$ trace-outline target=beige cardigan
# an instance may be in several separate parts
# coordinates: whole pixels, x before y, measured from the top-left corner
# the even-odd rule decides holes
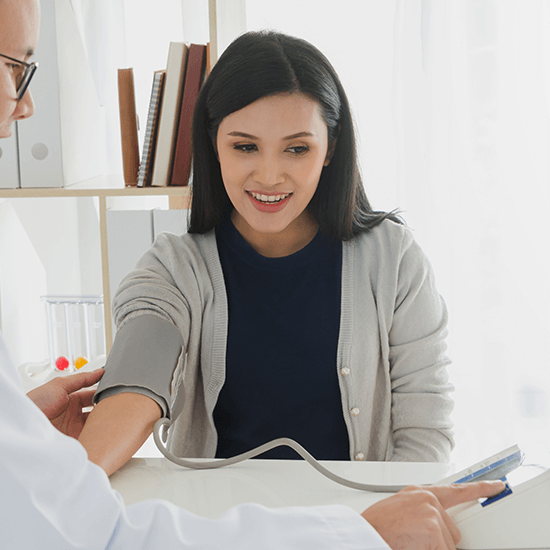
[[[369,232],[343,243],[341,314],[337,364],[344,416],[350,440],[351,460],[448,461],[453,444],[450,415],[453,407],[446,368],[449,363],[445,343],[447,316],[445,305],[436,290],[430,264],[407,228],[387,220]],[[175,455],[190,457],[214,457],[218,437],[213,420],[213,411],[225,377],[225,355],[228,315],[225,288],[214,231],[204,234],[161,234],[133,271],[122,281],[113,303],[118,333],[95,399],[122,391],[136,391],[154,398],[173,420],[168,445]]]

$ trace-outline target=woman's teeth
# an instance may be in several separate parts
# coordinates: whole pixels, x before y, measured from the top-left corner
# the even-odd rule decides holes
[[[267,203],[267,204],[280,202],[288,197],[291,193],[277,195],[273,195],[269,196],[261,194],[250,192],[250,195],[256,200],[263,203]]]

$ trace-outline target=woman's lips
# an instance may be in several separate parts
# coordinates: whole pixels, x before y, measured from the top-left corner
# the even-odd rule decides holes
[[[247,191],[247,195],[255,208],[261,212],[272,213],[278,212],[286,206],[292,196],[292,193],[286,193],[272,194],[268,195],[252,191]]]

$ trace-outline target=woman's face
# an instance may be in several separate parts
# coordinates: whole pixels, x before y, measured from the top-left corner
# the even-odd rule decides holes
[[[329,164],[327,136],[327,127],[322,117],[319,104],[302,93],[274,95],[260,99],[223,119],[218,129],[217,140],[217,149],[224,186],[234,207],[232,218],[236,228],[251,245],[261,252],[255,244],[268,242],[289,243],[291,251],[280,250],[278,256],[298,250],[306,234],[311,234],[302,245],[306,245],[315,233],[317,225],[306,209],[316,190],[323,167]]]

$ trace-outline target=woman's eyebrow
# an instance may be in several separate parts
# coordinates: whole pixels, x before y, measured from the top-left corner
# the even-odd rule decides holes
[[[310,132],[304,131],[282,138],[285,140],[289,140],[294,139],[301,137],[314,137],[314,134]]]
[[[241,137],[254,140],[259,140],[259,138],[255,136],[242,132],[236,131],[232,131],[234,132],[230,132],[226,135],[238,137]]]
[[[314,133],[304,131],[281,138],[284,140],[288,140],[295,139],[301,137],[314,137]],[[228,133],[229,136],[241,137],[253,140],[258,140],[261,138],[246,133],[237,131],[233,131]]]

